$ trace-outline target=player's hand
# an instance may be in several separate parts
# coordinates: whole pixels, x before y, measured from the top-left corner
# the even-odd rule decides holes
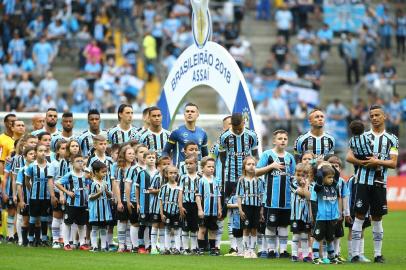
[[[24,209],[26,205],[24,201],[20,201],[22,202],[19,202],[19,207],[22,211]]]
[[[75,199],[75,193],[71,191],[68,191],[66,194],[73,199],[74,197]]]
[[[202,210],[199,210],[198,213],[199,218],[203,219],[204,218],[204,214]]]
[[[222,211],[223,210],[219,209],[218,213],[218,217],[217,215],[218,219],[220,219],[222,218]]]
[[[121,212],[125,211],[124,210],[124,207],[122,203],[123,202],[118,202],[117,206],[117,210]]]
[[[185,208],[183,207],[181,207],[180,210],[180,216],[182,219],[185,218],[187,212]]]
[[[136,207],[137,213],[138,215],[140,212],[140,206],[137,202],[137,209]]]
[[[52,197],[51,198],[51,203],[54,208],[56,208],[58,203],[58,199],[54,196]]]
[[[347,223],[352,224],[353,222],[352,218],[350,217],[352,216],[347,216],[346,215],[345,220]]]
[[[365,166],[369,168],[374,168],[378,166],[379,159],[375,158],[376,157],[372,157],[370,158],[365,162]]]
[[[7,203],[9,198],[9,196],[8,195],[4,193],[2,198],[4,203]]]
[[[279,170],[283,170],[285,167],[286,166],[274,161],[271,165],[270,163],[270,168],[272,169]]]
[[[261,214],[260,217],[260,221],[261,223],[265,222],[265,218],[263,214]]]
[[[59,200],[60,204],[64,205],[66,202],[65,196],[61,194],[60,193],[60,197]]]
[[[161,221],[165,223],[166,219],[166,217],[163,213],[161,216]]]
[[[13,196],[13,202],[16,206],[17,204],[17,196]]]
[[[134,208],[132,204],[130,203],[132,202],[127,202],[127,207],[130,214],[131,214]]]
[[[239,210],[240,218],[243,220],[247,219],[246,218],[246,216],[243,210]]]

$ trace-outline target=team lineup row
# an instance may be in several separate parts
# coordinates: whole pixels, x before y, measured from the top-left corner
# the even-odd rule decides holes
[[[51,224],[51,235],[54,248],[59,248],[61,242],[65,250],[72,250],[73,241],[83,250],[114,250],[113,229],[117,225],[118,251],[158,254],[202,254],[207,248],[212,255],[218,255],[224,220],[227,215],[231,248],[228,255],[240,255],[247,258],[264,257],[289,257],[293,260],[317,263],[342,263],[344,260],[340,253],[340,238],[344,236],[343,219],[350,230],[349,258],[352,262],[367,261],[363,254],[363,229],[371,222],[374,238],[374,262],[385,262],[381,252],[383,232],[381,217],[387,213],[386,198],[386,180],[389,168],[396,166],[398,142],[395,136],[386,132],[384,125],[385,115],[379,106],[370,107],[371,130],[364,132],[363,122],[355,121],[350,126],[353,136],[350,141],[347,161],[354,163],[354,175],[347,183],[340,177],[341,161],[334,153],[334,138],[324,132],[324,113],[316,108],[308,115],[312,130],[295,140],[295,156],[287,152],[288,136],[287,131],[279,130],[273,132],[273,148],[265,151],[258,157],[258,140],[255,132],[246,128],[242,115],[237,113],[223,119],[223,131],[216,143],[208,150],[206,133],[196,125],[198,106],[189,103],[185,107],[185,124],[170,132],[162,129],[162,115],[159,108],[151,107],[144,111],[144,126],[138,129],[132,126],[132,107],[122,104],[118,111],[119,124],[106,132],[100,131],[100,114],[93,110],[88,113],[89,129],[78,137],[73,137],[73,115],[65,112],[62,118],[63,131],[56,130],[57,114],[54,109],[48,109],[44,127],[25,136],[24,122],[17,120],[14,114],[5,117],[6,132],[2,136],[1,144],[4,173],[2,184],[3,205],[7,210],[7,241],[13,241],[16,229],[20,244],[32,246],[48,243],[48,225]],[[287,249],[289,224],[293,233],[291,255]]]

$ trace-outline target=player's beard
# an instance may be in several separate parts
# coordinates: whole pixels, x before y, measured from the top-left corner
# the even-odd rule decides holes
[[[68,127],[70,128],[63,127],[63,130],[68,133],[72,131],[73,127]]]
[[[47,122],[47,124],[46,122],[47,126],[52,128],[56,126],[57,123],[55,122]]]

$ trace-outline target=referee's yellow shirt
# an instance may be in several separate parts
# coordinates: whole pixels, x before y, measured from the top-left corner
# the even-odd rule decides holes
[[[14,139],[4,133],[0,135],[0,161],[6,162],[5,161],[10,155],[14,148]]]

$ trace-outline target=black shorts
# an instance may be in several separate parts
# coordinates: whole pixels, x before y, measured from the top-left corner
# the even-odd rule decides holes
[[[179,217],[179,214],[176,214],[172,215],[164,212],[164,214],[166,218],[163,222],[167,228],[172,228],[176,229],[180,227],[181,225]]]
[[[306,233],[310,233],[311,231],[311,224],[309,223],[305,223],[304,221],[300,220],[292,220],[291,223],[291,231],[293,234]]]
[[[335,238],[339,238],[344,237],[344,231],[343,220],[339,221],[337,221],[337,223],[335,227],[335,231],[334,234]]]
[[[145,226],[151,225],[150,224],[150,214],[146,213],[141,213],[143,214],[139,214],[139,224]]]
[[[363,226],[362,228],[364,229],[371,226],[371,221],[369,217],[366,217],[364,221]],[[345,227],[350,228],[352,228],[353,222],[351,223],[345,222]],[[355,220],[355,216],[351,216],[351,217],[353,221]]]
[[[29,216],[34,217],[49,216],[50,214],[50,209],[51,207],[50,200],[46,200],[30,199],[29,206],[30,204],[29,211]]]
[[[232,233],[235,238],[239,238],[243,237],[243,230],[241,229],[232,229]]]
[[[23,209],[19,209],[20,215],[25,216],[29,216],[29,206],[27,203]]]
[[[162,222],[160,214],[152,213],[148,216],[150,217],[149,219],[150,223],[160,223]]]
[[[182,223],[182,227],[183,231],[190,232],[197,232],[198,230],[198,211],[197,204],[195,203],[184,203],[183,206],[186,210],[186,215]]]
[[[334,240],[334,235],[336,227],[337,221],[322,221],[318,220],[320,221],[316,221],[315,226],[313,232],[313,237],[318,241],[327,240],[325,241],[330,242]]]
[[[269,208],[265,208],[266,212],[266,226],[269,227],[287,227],[290,223],[290,209]]]
[[[254,206],[242,205],[242,209],[245,214],[246,218],[245,220],[241,220],[240,222],[241,222],[243,229],[257,229],[259,228],[260,212],[260,207],[258,206]]]
[[[237,182],[225,181],[224,199],[226,201],[228,201],[228,197],[229,199],[233,193],[235,193],[236,188],[237,186]]]
[[[57,198],[58,202],[56,207],[53,207],[51,203],[51,208],[52,212],[55,211],[62,211],[62,203],[61,205],[59,201],[60,199],[60,194],[59,192],[55,192],[55,197]]]
[[[104,227],[110,226],[110,222],[102,221],[96,221],[92,222],[89,222],[90,227],[91,226]]]
[[[386,186],[379,184],[369,185],[356,183],[353,188],[353,192],[355,193],[353,203],[354,201],[354,212],[360,214],[364,215],[369,212],[371,216],[382,216],[388,213],[386,193]]]
[[[110,204],[112,216],[112,220],[111,220],[107,222],[107,225],[112,226],[113,226],[113,227],[117,225],[117,208],[115,203],[111,200],[110,199]]]
[[[85,225],[88,221],[89,219],[89,215],[87,207],[80,207],[68,206],[67,204],[64,216],[64,223],[68,225],[76,224],[80,226]]]
[[[122,221],[128,221],[129,219],[129,214],[127,206],[127,202],[122,202],[123,206],[123,211],[119,211],[118,209],[116,210],[117,212],[116,211],[117,216],[117,220]]]
[[[129,214],[129,219],[131,224],[135,224],[139,222],[139,216],[137,212],[137,206],[136,202],[131,202],[132,206],[133,206],[131,210],[131,214],[129,210],[128,212]],[[128,211],[128,206],[127,205],[127,209]]]
[[[206,216],[202,219],[200,219],[199,225],[206,228],[207,229],[211,231],[215,231],[218,230],[217,220],[217,216]]]
[[[258,234],[265,234],[266,226],[266,222],[260,222],[259,225],[257,233],[258,231]]]

